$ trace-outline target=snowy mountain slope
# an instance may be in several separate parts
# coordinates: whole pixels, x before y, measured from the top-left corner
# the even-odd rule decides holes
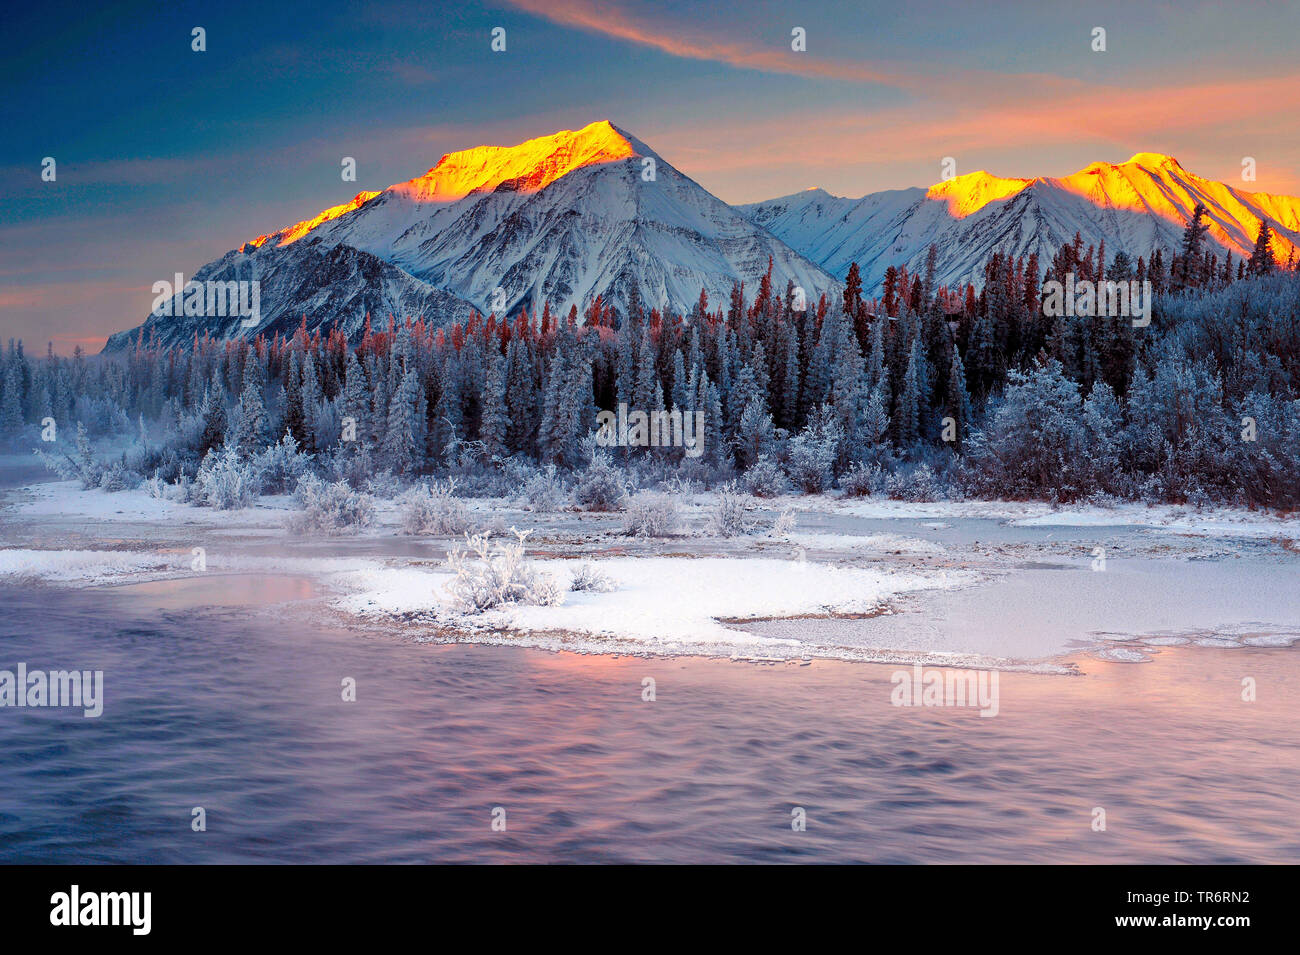
[[[392,313],[443,323],[467,318],[471,307],[484,312],[538,311],[544,301],[561,314],[576,304],[580,311],[598,295],[621,308],[635,282],[644,304],[688,312],[704,288],[713,304],[725,301],[737,280],[754,288],[772,260],[775,287],[783,292],[788,280],[804,288],[810,300],[840,286],[831,276],[672,167],[645,144],[604,120],[577,131],[565,131],[510,147],[483,146],[446,155],[427,173],[379,192],[368,192],[277,232],[257,237],[196,274],[200,280],[228,275],[262,280],[263,326],[245,331],[236,320],[209,320],[214,335],[250,335],[280,328],[290,315],[294,327],[306,313],[309,329],[336,322],[354,331],[357,308],[366,304],[380,322]],[[193,336],[195,319],[150,318],[148,329],[175,322],[168,339]],[[335,253],[338,263],[322,269],[319,258]],[[118,347],[135,332],[115,335],[108,347]],[[308,245],[312,256],[295,252]]]
[[[714,303],[728,296],[733,281],[757,282],[772,257],[778,289],[791,279],[813,297],[838,285],[832,278],[676,170],[642,142],[604,121],[510,147],[481,147],[447,155],[425,175],[394,186],[350,212],[322,224],[312,233],[326,242],[344,242],[390,261],[412,274],[490,311],[496,289],[502,289],[506,311],[539,308],[544,300],[561,313],[574,303],[581,309],[599,294],[621,306],[634,279],[646,304],[688,311],[704,287]],[[653,163],[653,179],[648,176],[646,159]]]
[[[353,341],[359,338],[369,313],[378,327],[385,327],[388,315],[421,316],[436,324],[449,324],[470,314],[471,304],[415,278],[375,256],[343,244],[329,246],[310,238],[290,245],[258,249],[245,246],[198,270],[192,278],[197,282],[259,280],[261,323],[245,330],[240,316],[150,316],[142,326],[110,336],[104,348],[108,352],[133,345],[143,327],[145,342],[156,336],[162,346],[184,346],[207,333],[218,339],[284,334],[291,336],[306,315],[309,331],[335,323]]]
[[[1141,152],[1123,164],[1095,163],[1066,178],[1002,179],[981,170],[930,187],[874,193],[857,200],[835,197],[817,189],[735,208],[838,277],[845,275],[851,262],[859,263],[865,289],[876,292],[888,266],[906,264],[910,270],[923,270],[929,245],[936,245],[940,283],[982,282],[982,265],[995,250],[1024,256],[1037,252],[1045,266],[1060,245],[1080,232],[1086,247],[1105,241],[1108,257],[1123,249],[1132,257],[1149,257],[1153,248],[1161,247],[1167,256],[1177,250],[1183,229],[1198,201],[1207,206],[1210,244],[1218,254],[1250,255],[1262,218],[1275,229],[1274,254],[1283,261],[1300,240],[1300,198],[1248,192],[1189,173],[1172,157]]]

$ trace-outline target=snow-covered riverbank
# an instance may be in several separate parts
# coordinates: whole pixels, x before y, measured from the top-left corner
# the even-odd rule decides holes
[[[1022,502],[909,502],[821,497],[746,500],[753,532],[728,539],[711,534],[707,518],[716,496],[700,493],[680,499],[681,524],[670,536],[647,539],[625,534],[620,515],[563,510],[542,515],[500,500],[465,500],[470,527],[509,537],[507,527],[530,528],[525,557],[563,596],[548,606],[508,603],[477,613],[457,599],[445,557],[458,538],[402,535],[396,503],[377,500],[374,525],[349,538],[294,535],[285,525],[295,506],[288,497],[263,497],[256,507],[224,512],[153,498],[143,491],[85,491],[73,482],[50,482],[5,491],[0,512],[0,579],[60,586],[95,586],[237,574],[292,574],[314,579],[323,595],[312,611],[417,639],[501,643],[620,653],[713,655],[789,659],[832,657],[1062,671],[1065,658],[1085,650],[1113,658],[1144,659],[1161,646],[1197,642],[1215,646],[1288,645],[1300,637],[1300,598],[1294,585],[1300,522],[1242,510],[1162,507],[1064,508]],[[609,590],[573,591],[572,578],[586,564],[609,580]]]

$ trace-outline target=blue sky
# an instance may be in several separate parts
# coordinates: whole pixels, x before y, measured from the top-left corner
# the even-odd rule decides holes
[[[636,136],[726,201],[754,201],[818,184],[841,196],[935,182],[942,156],[955,156],[960,173],[983,168],[1005,176],[1066,175],[1097,159],[1119,161],[1140,150],[1172,153],[1192,172],[1262,191],[1300,193],[1300,69],[1294,60],[1300,4],[1104,3],[704,3],[568,0],[518,0],[496,3],[120,3],[89,13],[82,4],[10,6],[0,70],[0,177],[6,183],[0,232],[0,334],[66,352],[78,341],[96,349],[107,333],[139,323],[150,308],[152,282],[194,269],[243,242],[352,197],[423,173],[445,152],[483,143],[507,144],[607,117]],[[1259,181],[1240,184],[1240,160],[1257,158]],[[357,183],[340,180],[343,156],[357,159]],[[791,28],[807,30],[807,52],[790,51]],[[207,51],[191,51],[192,27],[207,29]],[[506,28],[506,53],[490,50],[492,28]],[[41,182],[41,159],[57,160],[57,181]],[[1107,52],[1091,50],[1094,26],[1106,28]]]

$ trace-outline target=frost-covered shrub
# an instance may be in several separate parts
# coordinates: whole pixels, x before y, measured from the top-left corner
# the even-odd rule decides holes
[[[735,484],[729,484],[719,489],[716,503],[710,508],[706,526],[707,532],[717,537],[732,537],[747,534],[753,529],[753,523],[748,515],[745,499],[738,493]]]
[[[524,541],[530,531],[514,531],[517,540],[513,542],[492,542],[489,534],[466,535],[465,545],[458,544],[447,554],[447,563],[456,576],[449,586],[449,590],[458,603],[468,612],[481,612],[503,604],[516,603],[540,605],[554,605],[563,602],[563,594],[549,574],[540,573],[524,557]]]
[[[128,469],[120,462],[116,462],[102,469],[100,480],[100,488],[107,492],[119,492],[135,487],[138,482],[138,475]]]
[[[100,435],[121,434],[131,430],[132,425],[129,417],[112,397],[93,397],[86,395],[77,395],[72,411],[72,417],[85,427],[91,434]]]
[[[891,499],[917,502],[927,502],[943,499],[945,496],[943,488],[929,464],[922,463],[912,468],[901,470],[890,475],[886,482],[886,492]]]
[[[763,498],[777,497],[789,491],[789,483],[784,473],[777,462],[769,456],[763,455],[745,472],[744,479],[745,489],[753,496]]]
[[[585,510],[606,512],[620,510],[626,504],[627,494],[625,480],[621,472],[609,462],[608,457],[602,453],[595,453],[592,458],[590,466],[579,475],[573,494],[575,502]]]
[[[194,481],[191,499],[195,505],[208,506],[218,510],[243,508],[253,504],[261,488],[255,468],[232,447],[219,450],[210,450],[203,460]]]
[[[145,479],[142,483],[142,488],[148,495],[151,498],[159,500],[165,500],[166,496],[167,482],[161,479],[159,474],[156,470],[153,475]]]
[[[663,492],[681,500],[689,498],[703,490],[702,483],[680,473],[676,473],[660,482],[660,488]]]
[[[535,473],[523,484],[520,495],[523,506],[537,513],[552,513],[561,509],[565,504],[568,492],[564,480],[559,475],[554,465],[549,465],[543,470]]]
[[[78,422],[74,443],[76,450],[75,457],[65,455],[66,464],[56,466],[60,476],[69,479],[75,478],[81,482],[82,488],[87,490],[99,487],[103,473],[103,466],[95,460],[91,444],[84,424]]]
[[[778,537],[786,536],[796,529],[797,519],[793,508],[786,506],[774,521],[770,532],[771,536]]]
[[[886,476],[884,470],[877,463],[865,464],[856,461],[839,479],[839,485],[847,497],[863,497],[882,492],[885,486]]]
[[[260,476],[263,492],[273,494],[285,493],[296,487],[300,478],[309,471],[312,456],[301,451],[297,441],[287,429],[279,443],[269,446],[254,457],[254,466]]]
[[[456,479],[451,479],[445,483],[436,481],[431,485],[421,484],[407,491],[400,499],[398,510],[402,533],[445,536],[459,535],[465,532],[469,523],[468,509],[462,501],[454,497]]]
[[[187,465],[175,448],[142,442],[129,447],[124,454],[124,462],[127,469],[139,475],[157,474],[162,482],[169,483],[178,480]]]
[[[294,495],[302,510],[290,518],[288,527],[296,533],[322,533],[330,535],[352,534],[374,522],[374,502],[370,495],[355,491],[343,481],[327,483],[309,474],[300,479]]]
[[[593,592],[602,593],[611,592],[617,589],[617,585],[615,581],[589,561],[583,561],[573,573],[569,590],[575,592]]]
[[[665,537],[675,532],[680,523],[680,509],[675,499],[667,495],[647,492],[641,492],[631,497],[628,502],[624,519],[624,532],[629,535],[643,537]]]
[[[378,473],[370,476],[365,481],[365,492],[375,498],[386,500],[392,500],[396,498],[402,493],[403,485],[401,479],[390,470],[386,469]]]
[[[328,481],[344,481],[354,488],[365,489],[375,469],[373,456],[365,446],[358,447],[355,442],[337,445],[318,456],[318,465],[321,475]]]
[[[834,466],[843,438],[843,432],[834,420],[824,415],[814,420],[789,442],[787,470],[792,481],[798,489],[809,494],[820,493],[830,485]]]

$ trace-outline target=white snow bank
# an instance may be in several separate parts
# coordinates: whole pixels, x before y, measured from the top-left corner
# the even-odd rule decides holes
[[[1078,505],[1055,506],[1044,502],[972,501],[907,502],[880,498],[835,499],[824,497],[792,498],[788,504],[798,510],[837,513],[866,519],[917,519],[921,520],[986,519],[1002,520],[1017,526],[1065,527],[1140,526],[1180,533],[1213,536],[1300,536],[1300,518],[1280,516],[1246,508],[1224,507],[1197,508],[1184,505],[1149,505],[1133,503],[1117,503],[1112,506]]]
[[[798,641],[765,638],[729,627],[720,618],[742,619],[872,611],[896,593],[957,586],[970,581],[972,575],[953,572],[925,575],[774,559],[623,557],[595,561],[598,568],[618,583],[618,589],[608,593],[566,593],[563,605],[546,607],[514,605],[474,615],[459,611],[447,589],[451,573],[410,568],[379,568],[341,576],[332,582],[354,591],[336,602],[338,608],[358,615],[421,614],[449,626],[537,631],[560,631],[627,638],[654,646],[757,643],[797,645]],[[577,566],[572,560],[538,560],[536,568],[552,575],[566,589]]]
[[[0,549],[0,578],[38,579],[52,582],[71,583],[98,583],[118,580],[143,574],[170,573],[190,565],[190,554],[155,552],[149,553],[120,551]]]
[[[357,569],[358,565],[378,567],[380,562],[370,559],[304,557],[260,557],[225,553],[204,547],[202,570],[196,564],[196,556],[192,549],[182,548],[146,551],[98,550],[44,550],[14,548],[0,550],[0,579],[35,579],[53,583],[87,586],[212,573],[336,574]]]
[[[1208,508],[1203,510],[1175,505],[1150,506],[1127,504],[1111,508],[1089,507],[1064,508],[1044,514],[1020,518],[1012,522],[1020,526],[1057,526],[1080,527],[1111,526],[1139,526],[1185,534],[1222,537],[1264,537],[1300,535],[1300,519],[1276,517],[1256,511],[1232,508]]]

